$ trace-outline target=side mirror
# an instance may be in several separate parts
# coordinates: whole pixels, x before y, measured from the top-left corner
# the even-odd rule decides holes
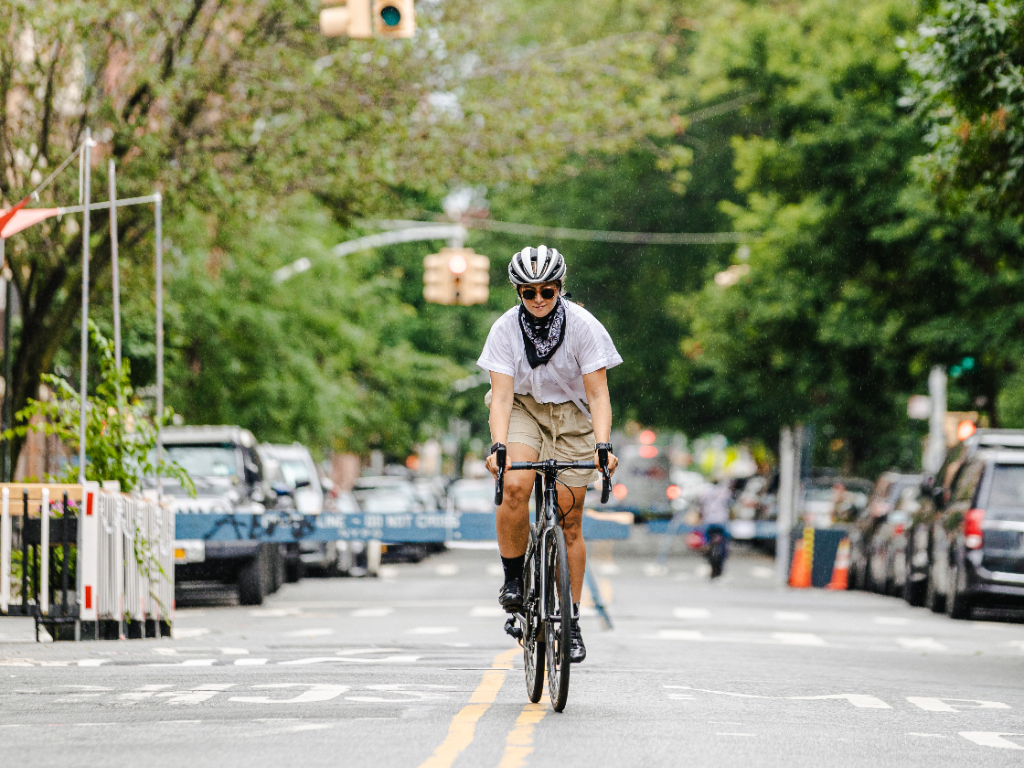
[[[295,485],[295,491],[302,488],[311,486],[311,481],[305,479],[301,480],[298,480]]]

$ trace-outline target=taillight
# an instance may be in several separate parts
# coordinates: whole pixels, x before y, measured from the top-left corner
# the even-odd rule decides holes
[[[964,538],[965,546],[970,549],[977,549],[982,547],[983,543],[983,531],[982,526],[985,516],[985,510],[981,509],[971,509],[965,514],[964,531]]]
[[[902,535],[906,527],[902,524],[898,524],[892,533],[896,536]]]
[[[615,499],[620,501],[626,498],[628,492],[627,488],[624,484],[618,483],[613,486],[612,490],[612,494],[615,498]]]
[[[669,500],[674,500],[680,497],[682,493],[681,489],[676,485],[673,484],[668,486],[666,490],[666,495]]]

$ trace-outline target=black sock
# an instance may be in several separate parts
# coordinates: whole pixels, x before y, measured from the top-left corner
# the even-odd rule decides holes
[[[525,560],[525,555],[517,557],[509,558],[501,557],[504,573],[505,582],[507,583],[513,580],[522,580]]]
[[[579,616],[579,603],[574,601],[573,606],[573,618],[578,620]]]

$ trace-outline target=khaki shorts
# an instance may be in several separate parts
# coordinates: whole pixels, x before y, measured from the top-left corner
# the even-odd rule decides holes
[[[508,442],[527,445],[538,452],[540,460],[554,459],[558,461],[593,461],[596,449],[596,443],[592,424],[574,402],[554,404],[540,404],[532,396],[515,394],[508,433]],[[584,487],[598,479],[600,473],[596,470],[567,470],[559,474],[560,480],[570,487]]]

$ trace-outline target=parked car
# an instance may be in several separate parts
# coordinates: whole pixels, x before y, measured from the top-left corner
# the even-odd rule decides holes
[[[948,451],[943,463],[934,477],[923,481],[920,508],[912,517],[906,545],[906,577],[904,581],[903,597],[912,605],[928,605],[933,611],[940,612],[945,609],[946,583],[944,579],[948,571],[948,540],[945,534],[936,537],[940,519],[944,517],[944,510],[953,498],[953,487],[963,467],[981,454],[997,451],[1024,451],[1024,430],[981,429]],[[944,548],[947,556],[947,562],[938,564],[933,568],[934,554]]]
[[[289,445],[279,444],[260,444],[257,449],[263,462],[265,473],[273,489],[278,496],[278,507],[284,510],[292,510],[303,515],[319,515],[324,511],[325,495],[316,465],[308,448],[297,441]],[[309,569],[328,576],[338,573],[339,552],[336,542],[303,541],[298,543],[285,545],[288,556],[287,571],[287,580],[291,582],[298,581]]]
[[[939,498],[937,518],[932,523],[928,596],[931,610],[943,609],[952,618],[969,618],[974,606],[984,601],[1024,603],[1024,451],[994,447],[979,449],[963,462],[952,481],[948,499]]]
[[[488,477],[488,479],[466,479],[457,481],[450,486],[448,496],[452,511],[467,513],[493,513],[495,509],[494,501],[495,485],[494,481]]]
[[[798,501],[797,516],[803,525],[819,528],[827,528],[836,524],[845,525],[854,523],[865,511],[873,485],[869,480],[828,475],[811,478],[805,482]]]
[[[879,477],[865,510],[850,527],[850,587],[890,594],[896,589],[901,589],[905,576],[905,532],[911,516],[919,506],[921,475],[886,472]]]
[[[366,476],[359,478],[354,485],[353,494],[358,502],[362,512],[379,514],[418,513],[437,510],[428,509],[420,490],[416,487],[415,483],[406,477],[397,475]],[[419,562],[439,547],[424,543],[386,542],[381,559],[386,562]]]
[[[170,505],[176,513],[207,514],[225,514],[231,512],[259,513],[276,506],[277,498],[265,476],[255,439],[251,432],[236,426],[165,427],[161,433],[165,456],[183,468],[195,485],[196,497],[192,498],[186,488],[171,477],[162,480],[163,492],[171,497]],[[227,541],[179,541],[174,542],[176,584],[181,585],[191,581],[214,581],[237,586],[240,603],[247,605],[261,604],[265,596],[276,591],[285,577],[285,554],[278,545],[247,540]]]

